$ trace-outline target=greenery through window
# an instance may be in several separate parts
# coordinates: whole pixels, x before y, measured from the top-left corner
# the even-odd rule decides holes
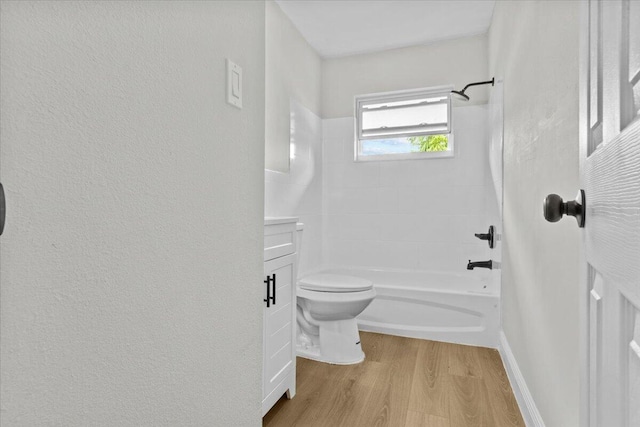
[[[422,152],[439,152],[448,150],[448,135],[429,135],[427,136],[421,136],[409,137],[408,139],[411,144],[419,148],[417,151]]]

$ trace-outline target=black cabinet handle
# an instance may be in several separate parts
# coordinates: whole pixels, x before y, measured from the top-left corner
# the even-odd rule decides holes
[[[267,295],[266,299],[262,300],[267,303],[266,304],[267,308],[270,307],[271,295],[270,281],[270,277],[268,275],[266,280],[263,282],[267,285],[266,289]]]
[[[267,279],[263,281],[267,285],[266,289],[267,293],[267,297],[262,301],[266,302],[267,309],[271,304],[276,305],[276,275],[275,273],[270,276],[267,276]]]
[[[3,187],[1,183],[0,184],[0,235],[2,235],[4,228],[6,212],[6,208],[5,197]]]
[[[272,284],[273,288],[272,293],[272,304],[275,305],[276,303],[276,277],[275,272],[272,276]]]

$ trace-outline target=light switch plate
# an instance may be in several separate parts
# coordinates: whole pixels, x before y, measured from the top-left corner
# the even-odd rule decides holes
[[[227,58],[227,102],[232,105],[238,108],[242,109],[242,68]]]

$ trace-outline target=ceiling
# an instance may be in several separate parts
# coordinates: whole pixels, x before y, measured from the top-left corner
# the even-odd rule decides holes
[[[488,30],[491,21],[495,0],[285,0],[275,0],[304,37],[323,58],[338,57],[415,45],[425,44],[436,41],[481,34]]]

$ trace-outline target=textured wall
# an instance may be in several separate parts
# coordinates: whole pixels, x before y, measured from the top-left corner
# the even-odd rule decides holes
[[[261,355],[264,125],[264,2],[226,2],[1,2],[1,173],[8,200],[7,226],[1,239],[1,425],[6,426],[170,425],[260,426]],[[225,61],[228,56],[244,69],[244,110],[225,104]]]
[[[265,168],[281,172],[289,172],[290,114],[290,101],[296,101],[316,115],[320,116],[321,104],[321,59],[275,2],[268,0],[266,4],[266,88]]]
[[[460,89],[469,83],[490,79],[487,68],[487,35],[480,35],[471,37],[436,42],[427,45],[396,49],[373,53],[326,60],[322,61],[322,117],[326,119],[353,116],[354,112],[354,99],[356,95],[453,84]],[[470,88],[468,93],[471,98],[470,104],[485,104],[488,100],[488,89],[484,87]]]
[[[573,198],[578,190],[578,34],[579,1],[519,1],[515,2],[497,2],[489,35],[490,70],[493,75],[504,78],[504,189],[503,304],[503,326],[505,334],[539,410],[548,426],[577,426],[579,389],[578,321],[579,233],[575,221],[565,220],[555,224],[546,223],[542,215],[542,200],[548,193],[557,193],[566,198]]]

